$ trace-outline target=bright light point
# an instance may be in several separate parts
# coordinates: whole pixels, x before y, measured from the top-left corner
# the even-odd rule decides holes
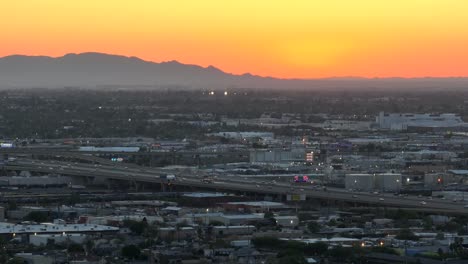
[[[227,96],[228,94],[227,90],[226,92],[225,90],[224,95]]]

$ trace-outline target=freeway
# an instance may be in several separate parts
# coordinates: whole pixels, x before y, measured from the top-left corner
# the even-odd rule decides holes
[[[222,152],[196,151],[189,151],[185,150],[175,151],[140,151],[136,152],[116,151],[81,151],[77,149],[61,148],[32,148],[22,147],[20,148],[0,148],[0,154],[22,154],[45,155],[53,155],[66,156],[75,154],[84,155],[120,155],[153,156],[177,155],[184,156],[191,156],[195,157],[197,155],[202,156],[206,155],[207,156],[213,155],[220,156],[234,156],[239,157],[248,158],[250,152],[240,150],[236,151]]]
[[[371,204],[379,206],[383,206],[407,208],[413,208],[433,212],[442,212],[464,214],[468,214],[468,208],[464,207],[464,203],[455,203],[451,201],[438,199],[428,200],[415,196],[395,196],[392,194],[379,194],[352,192],[343,189],[335,188],[319,189],[311,185],[297,185],[286,182],[267,182],[253,178],[240,177],[231,175],[218,175],[213,183],[204,183],[201,176],[197,172],[169,171],[162,169],[158,169],[133,166],[126,167],[122,164],[108,165],[100,164],[78,163],[70,163],[54,161],[39,161],[19,159],[13,162],[9,162],[6,166],[7,170],[21,170],[77,176],[92,177],[100,177],[138,182],[160,183],[165,182],[158,176],[162,174],[174,174],[178,175],[175,185],[214,189],[218,190],[248,192],[277,195],[294,194],[304,194],[310,199],[331,200],[349,202],[359,204]]]

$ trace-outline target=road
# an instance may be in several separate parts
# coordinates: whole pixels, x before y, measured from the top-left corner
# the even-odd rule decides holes
[[[101,177],[139,182],[160,183],[164,181],[158,176],[164,174],[174,174],[178,175],[177,180],[173,183],[177,185],[197,187],[228,191],[252,192],[257,193],[279,195],[304,193],[309,199],[334,200],[349,202],[354,202],[360,204],[370,204],[380,206],[385,206],[407,208],[412,208],[434,212],[444,212],[451,213],[468,214],[468,208],[464,208],[464,203],[459,202],[455,203],[451,201],[436,198],[429,200],[415,196],[396,196],[392,194],[379,194],[352,192],[343,189],[335,188],[319,189],[311,185],[297,185],[287,182],[275,182],[246,177],[242,177],[231,175],[219,175],[213,183],[202,183],[202,176],[195,173],[181,171],[175,172],[162,169],[158,169],[134,166],[127,166],[123,164],[108,165],[104,164],[76,163],[71,163],[55,161],[43,161],[19,159],[6,165],[6,168],[10,170],[21,170],[77,176],[97,177]]]

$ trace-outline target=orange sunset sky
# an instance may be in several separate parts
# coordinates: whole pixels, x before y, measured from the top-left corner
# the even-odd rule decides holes
[[[204,66],[212,65],[230,73],[240,74],[248,72],[259,75],[289,78],[314,78],[338,76],[387,77],[468,76],[468,0],[242,0],[14,0],[1,0],[0,11],[0,56],[16,54],[61,56],[67,53],[76,53],[92,51],[139,57],[143,59],[158,62],[172,60]]]

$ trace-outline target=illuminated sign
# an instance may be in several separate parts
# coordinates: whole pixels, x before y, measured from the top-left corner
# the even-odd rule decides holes
[[[306,200],[306,198],[305,194],[288,194],[287,196],[287,200],[290,201],[302,201]]]
[[[13,143],[0,143],[0,148],[13,148]]]
[[[307,175],[301,176],[296,176],[298,175],[294,176],[294,182],[309,182],[309,177]]]

